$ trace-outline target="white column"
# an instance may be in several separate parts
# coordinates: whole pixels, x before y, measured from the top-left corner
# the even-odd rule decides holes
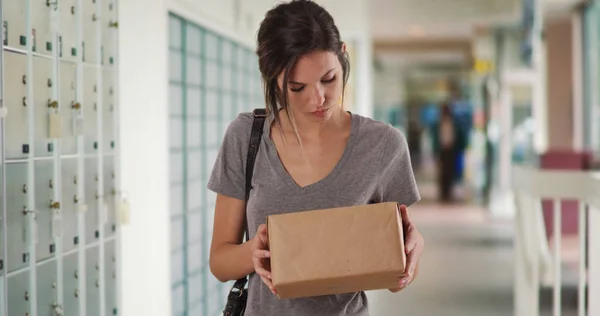
[[[371,36],[365,33],[356,38],[356,57],[356,69],[350,69],[354,74],[355,79],[356,99],[356,112],[364,116],[373,117],[374,100],[373,91],[373,69],[372,64],[373,52]]]
[[[535,17],[534,26],[534,34],[532,45],[533,51],[532,60],[533,68],[538,79],[534,81],[533,91],[534,95],[533,98],[532,111],[535,122],[534,144],[534,148],[537,153],[542,153],[546,151],[548,147],[548,117],[547,86],[548,77],[547,72],[547,59],[546,46],[541,35],[541,31],[543,27],[544,11],[542,0],[534,0],[534,4],[535,8],[534,13]]]
[[[588,315],[600,315],[600,290],[600,209],[595,207],[590,207],[588,225],[589,225],[588,238],[588,299]]]
[[[572,56],[573,78],[572,86],[573,118],[573,150],[577,152],[584,150],[584,138],[583,133],[585,128],[583,110],[583,95],[584,91],[583,84],[583,54],[582,50],[583,46],[582,11],[577,9],[572,14]]]
[[[169,203],[168,116],[168,17],[163,0],[126,0],[119,2],[119,78],[120,88],[119,113],[121,186],[130,203],[131,217],[130,225],[123,226],[121,233],[120,264],[121,311],[119,315],[132,316],[136,315],[162,316],[171,314]]]

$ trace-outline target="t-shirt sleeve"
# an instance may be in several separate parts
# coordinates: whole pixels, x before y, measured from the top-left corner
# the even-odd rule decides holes
[[[418,189],[413,171],[407,142],[405,137],[400,130],[392,127],[389,133],[385,140],[385,145],[382,153],[381,164],[382,168],[381,172],[379,185],[383,202],[397,202],[409,206],[417,202],[421,199]]]
[[[208,183],[207,188],[213,192],[242,200],[245,200],[245,155],[247,151],[251,124],[242,114],[227,127],[227,128],[220,148],[213,167]]]

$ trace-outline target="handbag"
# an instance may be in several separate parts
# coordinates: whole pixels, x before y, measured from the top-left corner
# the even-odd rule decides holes
[[[248,201],[251,188],[251,182],[253,174],[255,161],[262,136],[264,123],[267,115],[265,109],[255,109],[253,112],[254,117],[249,144],[246,166],[245,201],[246,205]],[[237,280],[232,287],[228,295],[226,304],[222,314],[225,316],[241,316],[244,314],[246,307],[248,292],[246,286],[248,280],[247,276]],[[244,225],[245,229],[246,241],[249,241],[249,234],[247,217],[245,214]]]

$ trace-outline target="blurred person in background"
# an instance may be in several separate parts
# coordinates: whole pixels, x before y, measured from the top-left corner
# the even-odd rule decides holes
[[[456,165],[457,153],[460,149],[460,142],[461,136],[459,124],[453,115],[448,102],[441,105],[439,120],[433,126],[432,130],[433,146],[433,152],[437,159],[438,172],[437,173],[438,193],[441,200],[446,202],[452,200],[452,194],[457,172]]]

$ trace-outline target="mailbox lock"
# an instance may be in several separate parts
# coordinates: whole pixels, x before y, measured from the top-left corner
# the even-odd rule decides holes
[[[63,308],[58,303],[54,302],[52,306],[53,310],[55,316],[63,316],[64,314]]]
[[[23,193],[27,193],[27,185],[25,185],[27,184],[23,185],[23,190],[22,188]]]
[[[27,106],[27,99],[28,98],[24,97],[22,99],[22,104],[23,106]]]
[[[27,290],[25,293],[25,300],[28,301],[29,299],[29,293]]]
[[[50,208],[53,209],[60,209],[60,202],[51,202],[50,204]]]
[[[53,179],[49,180],[49,186],[51,189],[55,186],[53,184],[53,180],[51,180]]]
[[[56,101],[48,100],[48,107],[51,108],[57,109],[58,107],[58,102]]]
[[[27,84],[27,79],[26,75],[23,75],[22,78],[22,82],[23,84]]]
[[[52,80],[50,79],[48,79],[47,83],[48,87],[52,87]]]
[[[73,101],[71,105],[73,109],[78,110],[81,108],[81,104],[78,102]]]
[[[77,196],[75,194],[74,199],[74,203],[76,203],[76,205],[79,201]]]

